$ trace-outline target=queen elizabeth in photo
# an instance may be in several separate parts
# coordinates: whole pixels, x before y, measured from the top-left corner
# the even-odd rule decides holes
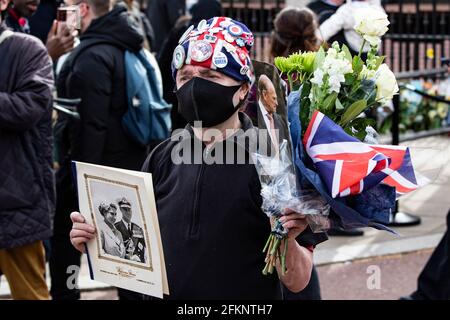
[[[104,220],[99,222],[100,237],[102,252],[105,254],[116,256],[121,258],[125,258],[126,251],[121,233],[118,231],[114,225],[116,221],[117,211],[117,207],[114,203],[108,204],[103,202],[99,206],[99,213],[103,216]]]

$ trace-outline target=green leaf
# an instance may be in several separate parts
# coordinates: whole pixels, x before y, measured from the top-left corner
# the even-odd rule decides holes
[[[352,74],[347,74],[343,77],[345,77],[345,85],[350,86],[354,85],[352,84],[358,79]]]
[[[338,94],[335,92],[333,92],[333,93],[326,97],[320,109],[325,112],[329,112],[332,111],[332,108],[335,104]]]
[[[351,63],[352,63],[352,53],[351,55],[350,51],[346,45],[344,45],[346,44],[342,45],[342,50],[345,54],[346,59]]]
[[[353,59],[352,67],[353,69],[354,74],[355,74],[359,75],[361,72],[363,68],[364,63],[360,57],[359,56],[355,56]]]
[[[355,134],[354,132],[354,136],[361,141],[364,141],[365,138],[367,134],[368,133],[364,130],[358,130]]]
[[[335,106],[336,110],[343,110],[344,108],[344,107],[338,98],[337,98],[335,102]]]
[[[365,110],[367,106],[367,101],[365,100],[359,100],[350,105],[350,106],[345,112],[342,117],[341,122],[340,124],[345,126],[346,125],[352,120],[356,118],[359,114]]]
[[[305,131],[309,122],[309,117],[311,104],[308,96],[309,96],[311,89],[311,83],[309,82],[305,82],[302,86],[301,90],[300,103],[300,120],[303,133]]]
[[[319,50],[316,54],[315,60],[314,63],[314,70],[317,70],[321,65],[322,67],[323,62],[325,59],[325,52],[322,46]]]
[[[377,57],[376,60],[375,66],[374,70],[377,70],[381,65],[384,62],[385,56],[379,56],[381,57]]]

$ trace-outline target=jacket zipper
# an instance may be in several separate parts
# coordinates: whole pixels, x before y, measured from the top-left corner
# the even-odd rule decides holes
[[[199,172],[197,176],[195,187],[194,200],[192,215],[191,220],[189,231],[189,238],[198,238],[199,226],[199,217],[200,219],[199,205],[201,194],[201,187],[203,180],[203,176],[206,164],[202,161],[202,163]],[[205,159],[209,154],[209,150],[206,149],[205,154]]]
[[[201,193],[202,175],[203,177],[204,168],[205,164],[202,164],[200,168],[199,172],[197,176],[195,188],[193,209],[191,218],[191,222],[189,230],[189,236],[190,238],[194,238],[198,236],[197,234],[199,229],[199,205]]]

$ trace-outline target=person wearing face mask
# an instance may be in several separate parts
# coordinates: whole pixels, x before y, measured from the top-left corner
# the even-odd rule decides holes
[[[249,143],[253,142],[257,130],[246,115],[240,112],[254,78],[254,74],[249,52],[254,40],[252,33],[244,24],[226,17],[216,17],[207,21],[201,21],[195,29],[192,25],[181,38],[178,47],[174,50],[172,66],[180,112],[188,123],[187,127],[159,145],[146,160],[142,170],[152,173],[156,201],[170,289],[169,299],[282,299],[280,280],[290,290],[297,292],[303,289],[310,279],[314,246],[327,238],[324,234],[313,234],[302,214],[290,211],[281,219],[288,231],[287,274],[262,275],[265,256],[261,251],[271,229],[270,220],[262,210],[261,185],[254,165],[250,162],[239,163],[227,157],[228,150],[234,151],[234,155],[244,155],[247,160],[250,156]],[[74,212],[71,216],[73,223],[71,234],[71,242],[77,249],[82,250],[84,243],[95,237],[92,226],[85,223],[82,213]],[[186,161],[178,162],[179,150],[187,152]],[[251,137],[243,142],[239,142],[243,135]],[[220,149],[227,151],[219,157]],[[217,161],[210,161],[214,156]]]

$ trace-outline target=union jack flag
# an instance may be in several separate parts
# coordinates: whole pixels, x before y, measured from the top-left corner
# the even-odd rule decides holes
[[[319,174],[326,185],[333,198],[358,194],[375,186],[380,183],[395,187],[398,195],[413,191],[424,183],[419,183],[411,161],[409,149],[403,146],[383,145],[372,145],[366,144],[349,135],[339,126],[319,111],[315,111],[303,139],[303,143],[307,153],[314,162]]]

